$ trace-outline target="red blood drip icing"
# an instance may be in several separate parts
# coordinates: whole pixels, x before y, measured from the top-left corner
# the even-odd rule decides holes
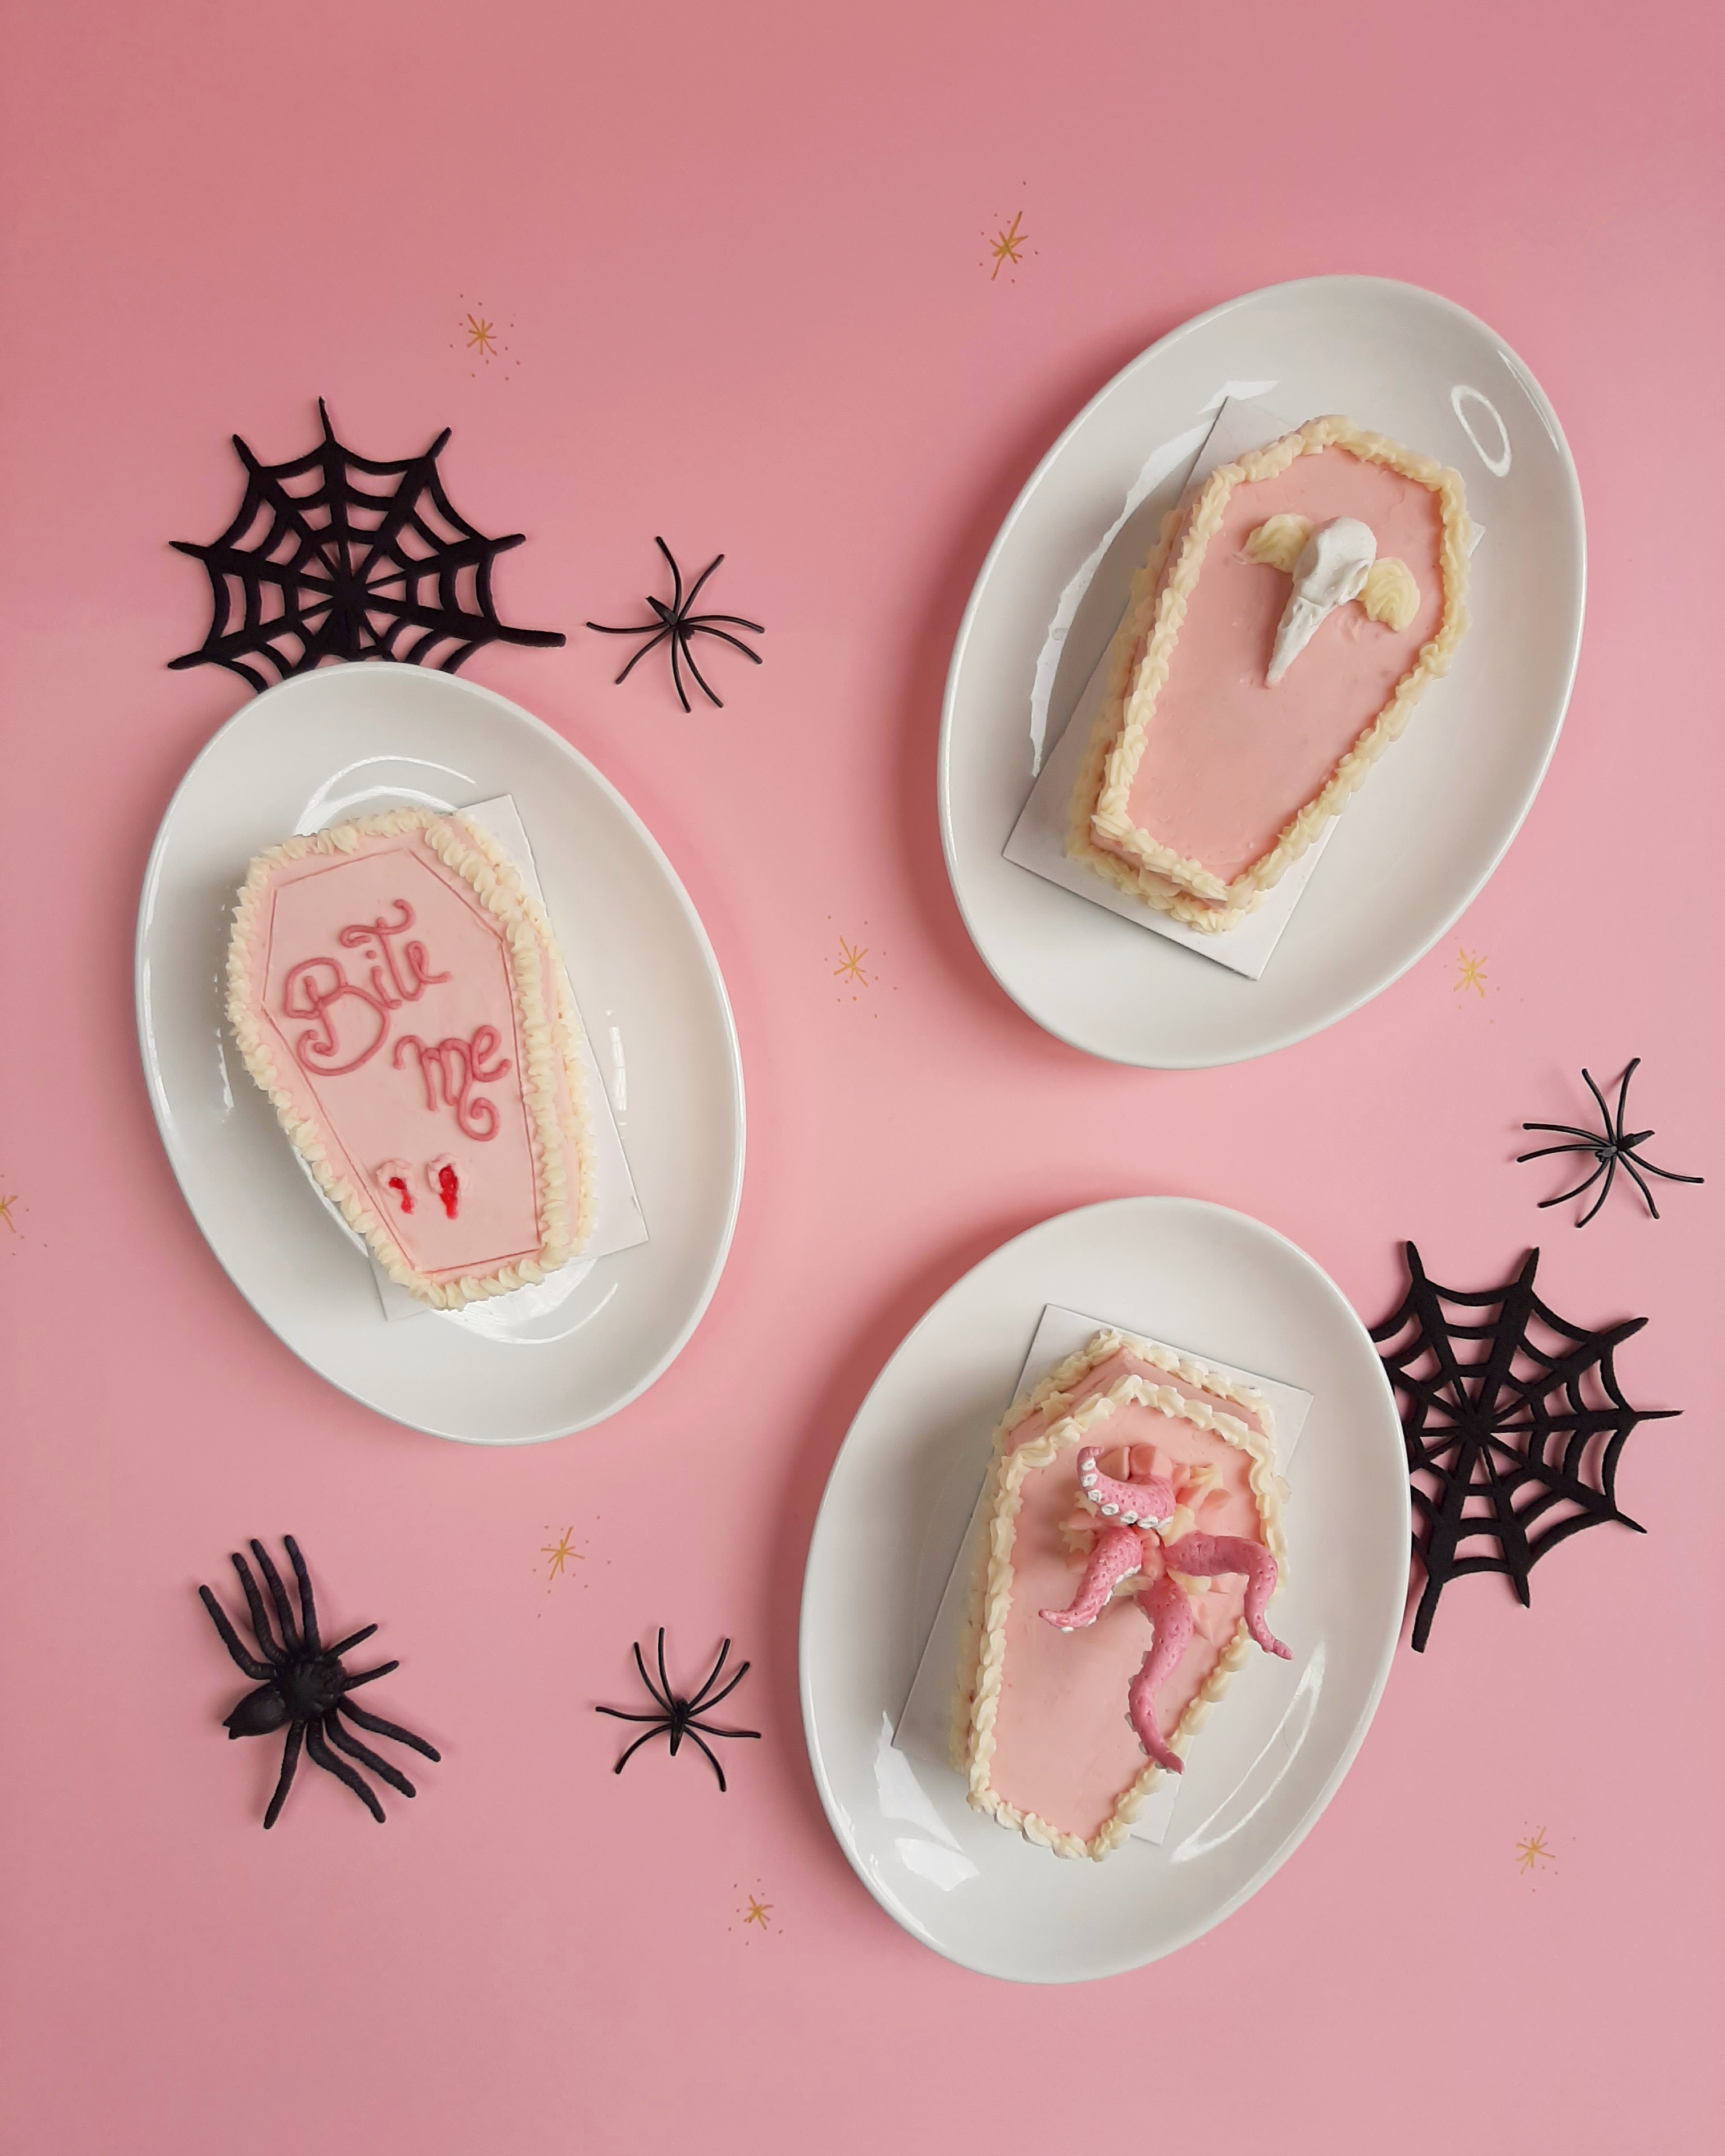
[[[414,1209],[413,1198],[403,1177],[398,1175],[388,1178],[387,1187],[400,1194],[401,1210],[407,1214],[411,1214]]]
[[[453,1166],[446,1164],[439,1169],[438,1176],[438,1191],[447,1217],[454,1220],[458,1214],[459,1182],[456,1172]]]

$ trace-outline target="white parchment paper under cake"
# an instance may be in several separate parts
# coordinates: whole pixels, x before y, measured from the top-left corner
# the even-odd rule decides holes
[[[958,1659],[974,1564],[985,1533],[983,1511],[984,1479],[894,1737],[893,1746],[910,1757],[950,1769],[951,1702],[959,1678]],[[1045,1306],[1011,1397],[1019,1398],[1112,1323],[1051,1304]],[[1278,1472],[1286,1476],[1313,1401],[1305,1390],[1207,1357],[1198,1358],[1219,1373],[1258,1388],[1271,1405],[1272,1449]],[[1168,1774],[1147,1795],[1131,1830],[1132,1838],[1160,1845],[1167,1832],[1180,1789],[1180,1778]],[[1290,1540],[1297,1535],[1297,1516],[1291,1502]],[[1214,1712],[1226,1712],[1226,1696]]]
[[[1003,852],[1007,860],[1083,898],[1252,980],[1260,979],[1337,825],[1334,817],[1255,909],[1229,929],[1209,932],[1191,927],[1111,884],[1066,852],[1073,791],[1096,717],[1106,698],[1113,639],[1111,635],[1063,731],[1046,753],[1040,774]],[[1208,434],[1184,468],[1176,467],[1140,496],[1136,489],[1110,538],[1068,588],[1039,666],[1036,688],[1045,726],[1054,720],[1045,704],[1067,628],[1086,588],[1114,542],[1132,545],[1137,562],[1148,553],[1162,516],[1191,485],[1203,483],[1217,468],[1279,439],[1294,425],[1255,401],[1229,398],[1222,405]],[[1358,815],[1365,794],[1348,812]],[[1476,547],[1481,534],[1476,524],[1470,544]]]

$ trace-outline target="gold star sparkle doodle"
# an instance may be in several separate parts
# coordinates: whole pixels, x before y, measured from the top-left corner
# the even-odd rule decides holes
[[[834,978],[845,978],[865,988],[870,985],[862,967],[862,962],[868,955],[867,948],[851,946],[842,935],[839,939],[840,963],[834,970]]]
[[[773,1905],[762,1902],[750,1895],[748,1898],[748,1908],[744,1918],[745,1924],[758,1923],[764,1932],[768,1928],[767,1919]]]
[[[745,1945],[752,1943],[756,1927],[762,1935],[783,1935],[783,1927],[773,1920],[774,1904],[764,1900],[764,1886],[757,1880],[755,1891],[745,1893],[739,1883],[734,1884],[733,1892],[743,1897],[742,1902],[736,1907],[735,1914],[739,1922],[734,1922],[726,1928],[732,1933],[741,1930]]]
[[[572,1527],[564,1529],[557,1544],[543,1546],[541,1553],[551,1560],[547,1577],[553,1579],[562,1572],[570,1558],[584,1562],[584,1553],[573,1548],[572,1543]]]
[[[17,1194],[0,1196],[0,1220],[3,1220],[7,1228],[15,1235],[18,1231],[12,1218],[11,1209],[17,1201]]]
[[[1533,1871],[1540,1862],[1555,1863],[1554,1854],[1547,1844],[1545,1829],[1542,1827],[1516,1845],[1516,1856],[1518,1868],[1525,1874]]]
[[[483,357],[490,358],[495,346],[494,325],[470,313],[466,317],[467,346],[476,348]]]
[[[1472,988],[1483,1000],[1486,992],[1485,959],[1483,956],[1469,954],[1458,945],[1459,971],[1453,988],[1459,993]]]
[[[1022,260],[1022,251],[1028,241],[1028,235],[1021,230],[1023,214],[1021,210],[1014,213],[1009,225],[998,232],[989,244],[989,254],[994,261],[989,281],[997,280],[1002,268],[1009,264],[1015,268]]]
[[[506,322],[480,300],[469,308],[464,295],[457,296],[461,315],[449,349],[470,362],[468,370],[472,379],[494,367],[506,382],[520,362],[511,353],[510,335],[516,326],[512,319]]]

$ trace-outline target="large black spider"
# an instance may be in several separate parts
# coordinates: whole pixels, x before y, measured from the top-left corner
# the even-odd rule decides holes
[[[1574,1187],[1539,1203],[1541,1210],[1583,1194],[1603,1175],[1605,1180],[1598,1197],[1574,1225],[1585,1225],[1603,1207],[1620,1164],[1640,1189],[1653,1219],[1660,1217],[1651,1193],[1639,1170],[1672,1181],[1700,1184],[1705,1178],[1666,1170],[1640,1157],[1635,1149],[1656,1133],[1651,1130],[1625,1133],[1624,1127],[1630,1082],[1641,1060],[1637,1056],[1623,1070],[1615,1116],[1599,1089],[1584,1067],[1582,1075],[1599,1109],[1604,1128],[1596,1133],[1576,1127],[1543,1122],[1523,1122],[1524,1131],[1561,1133],[1567,1142],[1537,1149],[1517,1157],[1517,1164],[1557,1153],[1591,1153],[1597,1163],[1594,1172]]]
[[[263,1821],[266,1830],[275,1824],[294,1779],[302,1745],[313,1763],[345,1783],[382,1824],[386,1815],[374,1793],[361,1775],[329,1750],[330,1743],[410,1799],[415,1788],[398,1768],[347,1732],[336,1717],[342,1715],[362,1728],[409,1746],[435,1763],[441,1756],[429,1743],[404,1728],[359,1708],[346,1696],[353,1689],[398,1669],[397,1660],[356,1674],[343,1670],[340,1657],[379,1629],[370,1624],[331,1647],[321,1645],[308,1571],[294,1537],[282,1537],[297,1584],[302,1620],[296,1627],[283,1582],[267,1552],[255,1538],[249,1544],[267,1584],[283,1638],[277,1643],[256,1583],[241,1553],[231,1553],[247,1602],[262,1661],[248,1652],[211,1589],[202,1585],[198,1592],[232,1659],[249,1676],[264,1681],[224,1718],[230,1739],[288,1731],[280,1774]]]
[[[694,1699],[685,1700],[672,1692],[665,1666],[665,1630],[658,1632],[657,1660],[660,1683],[656,1687],[647,1671],[638,1641],[633,1645],[634,1656],[643,1682],[661,1712],[652,1714],[633,1714],[601,1705],[595,1712],[627,1722],[651,1724],[641,1736],[630,1743],[613,1770],[619,1775],[632,1755],[656,1734],[668,1734],[670,1753],[674,1758],[686,1735],[708,1758],[716,1775],[721,1794],[727,1789],[723,1769],[701,1735],[727,1738],[759,1738],[758,1731],[718,1728],[695,1717],[712,1709],[736,1688],[752,1666],[743,1661],[721,1690],[712,1692],[730,1651],[731,1640],[726,1637],[711,1671]]]
[[[762,625],[727,614],[694,614],[690,611],[701,588],[726,557],[721,553],[700,574],[685,598],[679,566],[662,537],[655,536],[655,542],[670,567],[675,586],[670,605],[649,594],[645,600],[656,619],[638,624],[615,626],[588,622],[586,627],[602,634],[643,635],[646,639],[614,680],[619,685],[642,657],[660,643],[670,639],[672,679],[685,712],[692,709],[683,684],[679,665],[680,654],[713,706],[722,708],[722,701],[701,674],[693,657],[690,642],[695,634],[707,634],[732,645],[758,665],[762,655],[718,624],[725,624],[765,634]]]

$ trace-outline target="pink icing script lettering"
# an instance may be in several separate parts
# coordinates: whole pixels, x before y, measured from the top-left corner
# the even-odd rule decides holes
[[[350,924],[340,929],[338,941],[343,948],[357,949],[372,962],[370,978],[373,992],[382,1005],[393,1011],[403,1002],[418,1000],[426,985],[449,981],[450,973],[429,972],[424,945],[417,940],[403,943],[398,952],[394,942],[414,925],[416,916],[410,904],[399,897],[391,903],[401,919],[391,922],[380,916],[369,924]]]
[[[508,1075],[513,1065],[505,1057],[485,1067],[501,1044],[497,1029],[488,1024],[477,1027],[469,1043],[450,1036],[431,1046],[415,1035],[403,1036],[396,1044],[393,1059],[394,1068],[403,1068],[404,1050],[414,1050],[429,1111],[436,1111],[440,1104],[452,1108],[463,1134],[482,1142],[494,1137],[498,1127],[497,1111],[490,1100],[470,1096],[473,1084],[491,1082]]]
[[[305,1070],[319,1075],[341,1075],[361,1067],[382,1045],[389,1029],[389,1009],[367,991],[348,983],[338,961],[320,957],[299,963],[290,970],[284,983],[282,1009],[287,1017],[315,1019],[317,1025],[300,1034],[294,1044],[296,1058]],[[353,1041],[343,1042],[331,1014],[346,998],[356,998],[374,1014],[377,1023],[372,1038],[357,1053],[336,1060]]]

